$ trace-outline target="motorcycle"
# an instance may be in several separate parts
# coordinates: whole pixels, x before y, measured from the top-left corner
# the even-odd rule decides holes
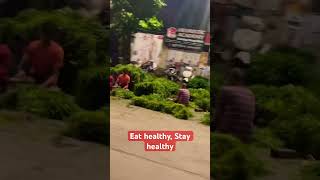
[[[168,79],[175,82],[182,82],[187,83],[194,77],[193,72],[193,68],[189,66],[184,67],[181,73],[180,74],[176,67],[172,66],[165,71],[165,75],[166,74]]]
[[[175,67],[170,67],[165,71],[165,75],[166,74],[168,79],[175,82],[179,81],[178,73]]]
[[[156,63],[152,61],[149,61],[141,65],[141,69],[147,72],[154,72],[157,68],[157,64]]]

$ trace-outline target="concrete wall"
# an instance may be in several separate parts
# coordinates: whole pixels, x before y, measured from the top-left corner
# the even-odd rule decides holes
[[[218,11],[213,12],[214,17],[212,19],[213,31],[217,33],[216,35],[218,39],[222,38],[219,42],[224,45],[230,47],[232,43],[230,38],[232,38],[233,32],[237,29],[241,28],[241,24],[239,20],[241,16],[248,15],[248,11],[235,10],[235,4],[245,7],[251,7],[253,12],[251,15],[262,19],[266,26],[266,28],[263,32],[263,43],[266,43],[276,45],[284,44],[291,45],[298,47],[307,47],[318,48],[320,39],[319,35],[320,27],[319,23],[320,19],[319,16],[313,15],[311,5],[301,3],[297,0],[293,1],[283,0],[258,0],[246,1],[248,0],[229,1],[213,0],[211,6]],[[302,16],[303,21],[300,30],[294,32],[288,23],[289,14],[298,15]],[[236,14],[232,12],[240,12],[240,14]],[[214,24],[218,28],[216,30]],[[216,42],[215,39],[212,41]]]

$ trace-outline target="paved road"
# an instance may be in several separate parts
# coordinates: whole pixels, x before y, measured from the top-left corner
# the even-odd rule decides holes
[[[110,153],[111,157],[111,180],[150,180],[148,179],[157,180],[210,180],[210,132],[209,127],[203,125],[198,122],[192,121],[179,120],[169,115],[152,111],[134,106],[128,106],[128,101],[112,99],[110,115],[111,132],[110,136],[111,140],[111,149]],[[145,152],[143,142],[128,142],[126,133],[130,130],[193,130],[195,136],[193,142],[177,142],[176,152]]]
[[[159,113],[136,107],[127,107],[126,102],[120,101],[111,101],[111,166],[111,180],[146,180],[150,179],[159,180],[177,180],[181,179],[188,180],[202,180],[209,179],[209,128],[194,121],[188,121],[178,120],[169,115]],[[107,149],[105,146],[63,138],[62,140],[58,140],[59,135],[65,124],[58,121],[33,118],[26,118],[25,114],[13,113],[9,113],[10,115],[14,114],[14,122],[9,123],[2,121],[3,116],[9,114],[0,112],[0,158],[2,163],[0,165],[0,180],[7,180],[104,180],[108,180],[109,172]],[[144,152],[144,148],[142,143],[132,143],[127,141],[127,130],[192,130],[196,133],[194,142],[178,142],[176,152],[148,153]]]
[[[1,146],[0,151],[0,157],[1,161],[0,166],[0,180],[106,180],[109,175],[109,168],[108,164],[109,160],[107,154],[107,148],[104,146],[75,140],[66,138],[58,139],[60,132],[63,128],[64,124],[58,121],[39,119],[24,120],[22,115],[18,115],[16,119],[20,122],[14,122],[10,123],[1,121],[4,115],[3,113],[0,113],[0,142]]]

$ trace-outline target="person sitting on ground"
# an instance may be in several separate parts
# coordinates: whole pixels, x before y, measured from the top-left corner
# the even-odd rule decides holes
[[[178,92],[177,98],[176,102],[180,104],[182,104],[186,106],[190,105],[189,104],[190,97],[190,93],[188,89],[187,90],[187,86],[186,83],[183,83],[180,90]]]
[[[129,87],[129,86],[131,79],[127,71],[122,71],[124,72],[120,74],[117,79],[116,84],[118,84],[121,88],[126,89],[130,88]]]
[[[12,53],[9,47],[5,44],[0,42],[0,92],[5,92],[7,89],[9,77],[10,70],[12,63]]]
[[[253,129],[253,123],[255,116],[255,97],[253,93],[250,89],[245,86],[245,75],[243,71],[238,68],[234,68],[231,72],[229,82],[230,84],[223,87],[217,101],[216,107],[215,118],[211,125],[213,131],[216,131],[220,133],[230,134],[240,139],[245,143],[250,143]]]
[[[52,39],[53,33],[53,25],[50,23],[43,23],[41,31],[41,36],[40,40],[37,40],[30,43],[26,49],[23,56],[22,61],[19,66],[19,70],[16,78],[18,81],[23,80],[35,82],[43,87],[50,88],[57,88],[58,80],[60,71],[63,66],[64,52],[63,48],[56,42]]]

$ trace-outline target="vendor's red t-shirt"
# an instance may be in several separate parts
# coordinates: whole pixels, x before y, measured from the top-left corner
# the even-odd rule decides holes
[[[30,43],[28,47],[26,49],[26,54],[28,55],[31,66],[31,73],[38,78],[47,78],[52,74],[55,69],[60,69],[62,66],[63,68],[64,51],[62,47],[57,43],[53,41],[52,40],[49,46],[43,46],[40,40],[38,40]]]
[[[130,79],[131,79],[129,75],[125,74],[120,74],[118,77],[118,83],[121,87],[125,87],[126,86],[130,83]]]
[[[12,54],[10,50],[7,45],[1,44],[0,45],[0,79],[3,80],[7,78],[8,78],[9,72],[10,67],[12,63]]]

